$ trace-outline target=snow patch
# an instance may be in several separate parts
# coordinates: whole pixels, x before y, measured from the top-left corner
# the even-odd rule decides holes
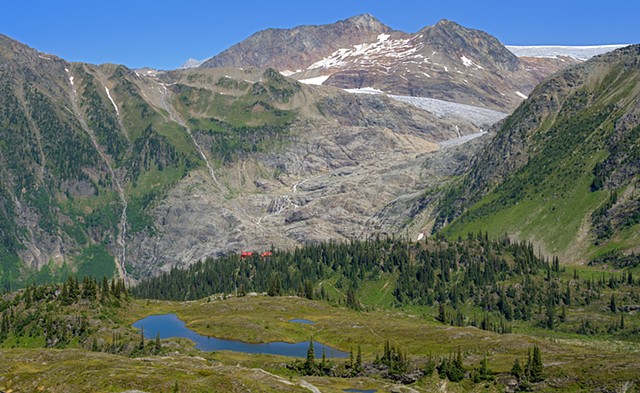
[[[529,97],[519,91],[516,91],[516,94],[520,97],[524,99],[526,99]]]
[[[383,42],[388,40],[390,36],[389,34],[381,34],[377,36],[378,42]]]
[[[346,92],[358,94],[384,94],[384,92],[380,90],[376,89],[372,87],[363,87],[365,88],[349,89],[344,89]]]
[[[109,89],[105,86],[105,90],[108,97],[112,103],[114,107],[117,114],[118,116],[119,114],[119,110],[110,93]]]
[[[424,237],[424,233],[420,233],[417,238],[417,241],[419,241],[423,239]]]
[[[72,77],[68,68],[63,69],[69,74],[69,79],[71,86],[74,86],[74,81],[73,83],[74,78],[73,75]]]
[[[284,70],[279,72],[281,73],[280,74],[286,77],[290,76],[291,75],[295,74],[295,72],[290,70]]]
[[[299,80],[298,82],[305,84],[312,85],[322,85],[330,76],[331,75],[327,75],[325,76],[320,76],[312,78],[304,79]]]
[[[475,63],[471,60],[465,56],[464,55],[460,57],[462,61],[464,66],[468,68],[469,67],[475,66],[478,69],[483,69],[485,68]]]

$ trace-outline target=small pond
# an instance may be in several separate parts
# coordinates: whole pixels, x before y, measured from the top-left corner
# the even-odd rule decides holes
[[[342,391],[344,392],[353,393],[375,393],[378,391],[375,389],[364,390],[360,389],[351,388],[347,389],[343,389]]]
[[[287,322],[294,323],[304,324],[308,324],[312,325],[316,323],[315,322],[307,319],[292,319]]]
[[[197,349],[204,351],[222,351],[224,350],[247,353],[279,355],[293,357],[306,357],[309,342],[291,343],[281,342],[259,343],[256,344],[233,340],[228,340],[205,336],[199,334],[186,327],[184,322],[179,319],[175,314],[165,314],[163,315],[155,315],[147,317],[138,321],[133,324],[134,328],[144,329],[144,336],[149,339],[154,339],[159,332],[160,338],[170,338],[177,337],[189,339],[195,343]],[[317,358],[321,357],[324,348],[327,357],[344,358],[349,356],[349,354],[314,341],[314,351]]]

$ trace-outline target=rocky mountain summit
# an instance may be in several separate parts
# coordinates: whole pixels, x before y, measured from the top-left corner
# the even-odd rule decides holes
[[[259,32],[202,63],[199,67],[272,67],[305,83],[329,85],[347,89],[374,88],[390,94],[435,98],[508,112],[514,109],[544,77],[578,61],[572,57],[540,58],[517,57],[495,38],[485,32],[466,28],[448,20],[443,20],[414,34],[393,30],[370,15],[361,15],[331,24],[319,26],[302,26],[291,29],[270,29]]]

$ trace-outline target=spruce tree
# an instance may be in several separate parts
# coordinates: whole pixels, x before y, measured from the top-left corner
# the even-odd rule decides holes
[[[161,349],[161,345],[160,336],[159,332],[158,332],[155,339],[155,349],[156,353],[160,352]]]
[[[536,344],[533,349],[533,354],[530,375],[530,382],[539,382],[544,380],[543,372],[544,368],[541,358],[541,353],[539,348]]]
[[[141,350],[144,349],[145,344],[144,333],[144,327],[141,327],[140,338],[140,342],[139,347]]]
[[[521,366],[519,360],[516,358],[511,370],[511,374],[518,380],[520,380],[521,376],[523,375],[523,371]]]
[[[613,294],[611,295],[610,304],[610,310],[615,313],[617,310],[615,295]]]
[[[524,373],[524,377],[527,379],[529,379],[531,377],[532,359],[531,349],[529,349],[527,355],[527,361],[525,365]]]
[[[459,382],[464,378],[465,374],[465,370],[463,364],[462,357],[462,353],[459,347],[455,357],[453,360],[449,361],[449,365],[447,375],[448,379],[453,382]]]
[[[304,370],[307,375],[309,375],[313,373],[315,366],[315,354],[314,347],[313,338],[311,338],[309,344],[306,360],[304,366]]]

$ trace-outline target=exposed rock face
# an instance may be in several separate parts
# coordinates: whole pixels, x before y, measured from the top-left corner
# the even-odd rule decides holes
[[[450,154],[451,150],[439,152],[438,144],[456,137],[479,132],[479,126],[472,121],[454,117],[441,117],[384,96],[347,94],[338,90],[301,86],[300,92],[290,99],[290,105],[300,105],[299,111],[308,115],[291,126],[289,140],[285,149],[246,156],[215,170],[221,182],[234,193],[233,198],[220,192],[205,171],[193,172],[179,183],[153,210],[157,233],[141,232],[132,237],[131,250],[133,260],[146,262],[135,265],[135,276],[144,276],[210,256],[239,252],[244,250],[263,251],[273,246],[283,248],[330,239],[343,240],[368,237],[378,233],[390,234],[405,228],[409,215],[417,211],[415,204],[426,188],[434,187],[457,173],[461,158],[470,159],[467,155]],[[194,77],[200,70],[188,74],[173,74],[180,84],[207,78]],[[205,72],[216,85],[216,75],[229,74],[230,70],[209,70]],[[411,235],[422,228],[410,228]],[[458,149],[476,149],[464,145]],[[453,162],[445,164],[452,155]]]
[[[443,20],[414,34],[391,30],[369,15],[363,15],[328,25],[318,26],[303,26],[285,30],[269,29],[256,34],[203,63],[201,67],[232,66],[236,67],[265,66],[273,67],[306,83],[330,85],[343,88],[375,88],[391,94],[434,98],[504,111],[512,111],[544,77],[578,61],[573,58],[518,58],[495,38],[484,32],[466,28],[450,21]]]
[[[370,15],[359,15],[330,25],[310,26],[301,26],[291,29],[267,29],[254,34],[245,40],[233,46],[204,62],[201,66],[205,68],[236,67],[254,67],[265,68],[269,67],[281,70],[297,70],[305,68],[310,63],[329,55],[335,50],[342,47],[349,47],[364,42],[368,42],[375,39],[379,34],[390,33],[392,30]]]

